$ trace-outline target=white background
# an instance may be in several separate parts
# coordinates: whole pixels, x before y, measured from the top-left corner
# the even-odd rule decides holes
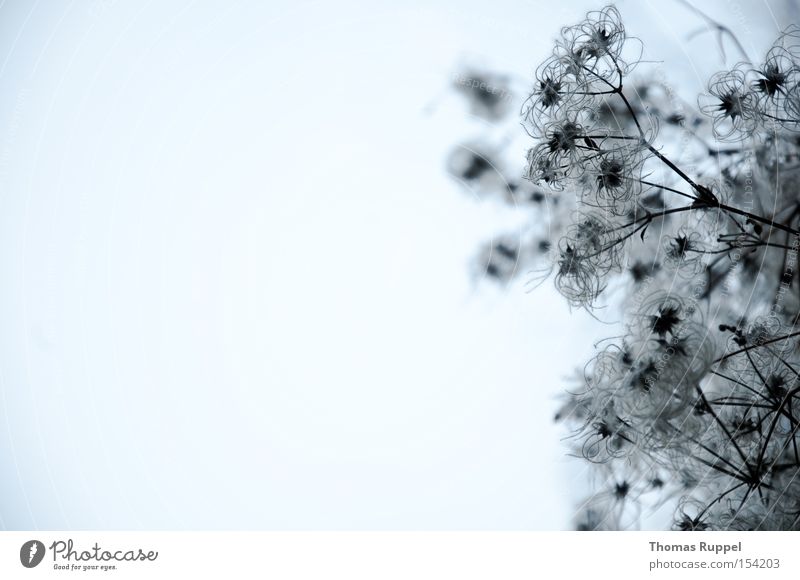
[[[313,580],[319,578],[363,580],[448,579],[481,580],[488,578],[523,580],[541,577],[592,578],[623,580],[691,578],[716,579],[745,578],[796,579],[800,568],[795,548],[795,535],[790,532],[694,532],[611,532],[596,534],[577,532],[126,532],[45,532],[30,533],[0,532],[0,575],[11,578],[84,578],[107,577],[118,579],[170,579],[178,577],[207,578],[272,578],[280,580]],[[64,559],[66,545],[71,538],[74,552],[110,551],[159,552],[154,561],[113,562],[115,570],[82,570],[83,565],[104,565],[96,560],[80,561]],[[44,560],[31,570],[21,566],[21,545],[34,538],[45,544]],[[654,550],[651,541],[663,545],[694,546],[695,551]],[[742,549],[724,552],[725,545]],[[715,548],[701,550],[700,542]]]
[[[451,145],[480,131],[456,96],[441,96],[458,62],[472,55],[501,70],[527,76],[543,58],[560,26],[576,21],[594,3],[496,2],[108,2],[1,2],[0,11],[0,526],[12,529],[560,529],[566,527],[587,475],[564,457],[563,434],[552,422],[557,393],[607,330],[582,313],[571,314],[549,285],[527,295],[520,283],[504,292],[470,280],[470,261],[478,244],[517,218],[463,194],[442,171]],[[621,4],[631,32],[644,38],[652,60],[670,60],[666,67],[690,100],[720,61],[711,38],[685,39],[701,23],[676,3]],[[757,3],[717,2],[704,7],[734,28],[748,47],[768,44],[784,15]]]

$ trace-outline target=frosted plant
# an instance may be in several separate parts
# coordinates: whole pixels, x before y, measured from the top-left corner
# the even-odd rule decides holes
[[[675,98],[673,90],[642,72],[642,44],[629,36],[618,11],[611,5],[560,31],[550,55],[538,68],[520,114],[529,142],[524,169],[512,173],[498,146],[450,165],[463,182],[478,180],[506,202],[531,211],[529,233],[490,244],[482,255],[485,274],[503,282],[531,270],[551,279],[570,305],[598,315],[600,305],[620,314],[620,328],[583,367],[579,385],[570,389],[556,418],[569,427],[571,451],[590,465],[596,490],[576,509],[576,529],[614,529],[639,527],[642,513],[671,504],[676,530],[800,529],[800,279],[797,262],[800,224],[800,28],[787,28],[758,63],[742,62],[711,77],[695,108]]]

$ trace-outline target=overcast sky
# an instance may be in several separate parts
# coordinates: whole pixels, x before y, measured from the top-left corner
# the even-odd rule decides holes
[[[470,261],[478,244],[518,217],[464,195],[442,170],[451,145],[479,131],[456,96],[440,97],[457,63],[473,57],[501,70],[528,75],[544,57],[557,30],[599,3],[500,2],[140,2],[0,2],[0,473],[0,525],[9,529],[204,528],[311,529],[565,529],[585,474],[565,459],[560,430],[551,423],[557,393],[606,331],[583,313],[571,313],[549,284],[530,294],[519,284],[503,292],[470,279]],[[688,13],[675,3],[620,4],[631,29],[639,26],[654,59],[675,59],[675,80],[691,94],[708,68],[709,38],[686,43]],[[775,29],[772,13],[764,8],[717,1],[717,14],[754,46]]]

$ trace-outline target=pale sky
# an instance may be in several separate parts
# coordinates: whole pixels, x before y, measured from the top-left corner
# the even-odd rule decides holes
[[[584,313],[571,313],[549,284],[527,294],[521,283],[501,292],[470,279],[470,261],[479,243],[519,217],[463,194],[442,170],[450,146],[480,132],[456,96],[441,97],[433,114],[422,113],[447,84],[456,63],[476,56],[495,68],[527,76],[543,58],[559,28],[598,3],[490,2],[152,2],[100,0],[93,2],[1,2],[0,12],[0,462],[0,526],[11,529],[566,529],[586,474],[566,459],[561,430],[552,424],[556,396],[606,331]],[[620,5],[668,55],[693,63],[692,50],[683,54],[686,14],[666,5]],[[743,42],[757,41],[772,15],[748,6]],[[690,89],[702,72],[680,65],[675,82]]]

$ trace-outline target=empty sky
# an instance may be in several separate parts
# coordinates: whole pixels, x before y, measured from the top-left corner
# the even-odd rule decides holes
[[[12,529],[198,528],[313,529],[560,529],[568,526],[582,471],[568,465],[552,419],[556,395],[605,331],[579,312],[572,315],[549,286],[527,295],[520,284],[504,292],[471,282],[468,265],[476,245],[516,218],[462,194],[442,171],[449,146],[479,129],[455,96],[442,98],[432,115],[422,111],[445,87],[456,63],[472,55],[499,69],[526,75],[543,59],[557,30],[599,3],[579,2],[566,7],[543,2],[133,2],[108,0],[92,2],[0,2],[0,430],[0,525]],[[709,42],[686,43],[689,15],[676,4],[620,4],[621,11],[641,32],[654,59],[675,59],[675,82],[691,95],[708,69]],[[769,9],[719,1],[716,13],[755,47],[775,28]]]

